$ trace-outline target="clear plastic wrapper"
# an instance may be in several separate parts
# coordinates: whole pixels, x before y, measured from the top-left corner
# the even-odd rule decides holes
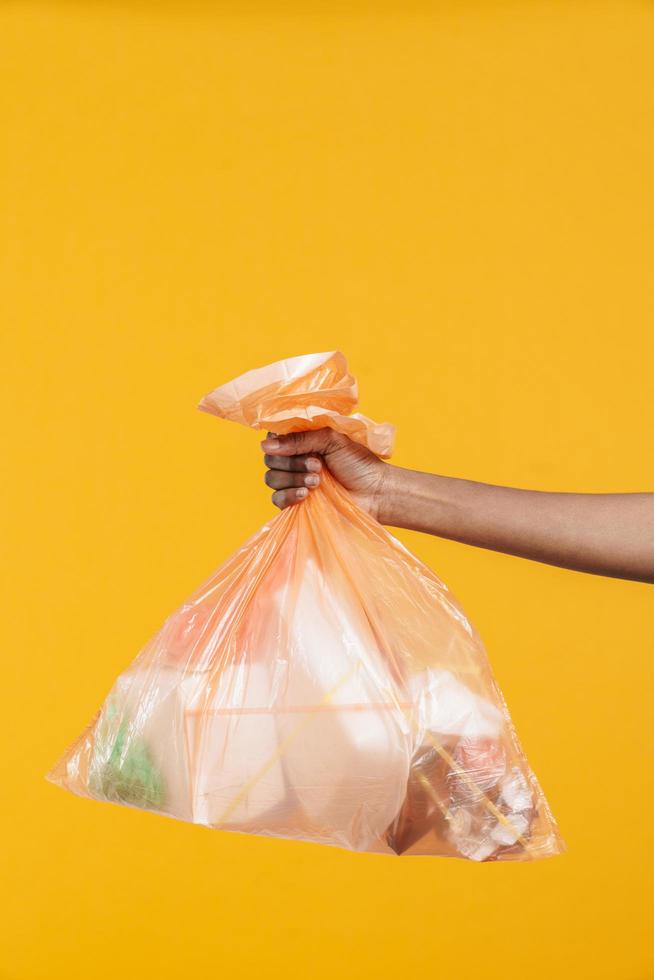
[[[446,586],[397,539],[360,508],[325,468],[320,486],[303,501],[282,511],[256,533],[171,616],[115,684],[93,722],[47,776],[78,795],[140,808],[223,830],[295,839],[384,854],[453,856],[479,861],[532,859],[557,854],[564,848],[549,807],[522,751],[480,639]],[[241,376],[206,396],[199,408],[224,418],[278,433],[330,426],[387,458],[392,452],[394,429],[354,412],[358,387],[339,351],[287,359]]]

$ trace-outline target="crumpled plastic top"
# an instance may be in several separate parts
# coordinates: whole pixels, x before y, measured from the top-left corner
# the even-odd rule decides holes
[[[206,395],[197,406],[201,411],[257,429],[269,430],[281,435],[291,432],[329,427],[346,435],[354,441],[365,446],[382,458],[390,458],[394,447],[395,427],[390,423],[377,423],[363,414],[352,411],[358,400],[357,382],[348,370],[345,357],[339,350],[288,358],[247,372]]]

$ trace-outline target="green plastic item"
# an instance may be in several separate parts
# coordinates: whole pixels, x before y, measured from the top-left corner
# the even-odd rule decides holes
[[[128,735],[127,726],[124,722],[119,729],[109,758],[95,778],[93,789],[100,792],[107,800],[129,804],[148,809],[161,809],[165,799],[163,778],[160,772],[154,764],[147,746],[142,738]]]

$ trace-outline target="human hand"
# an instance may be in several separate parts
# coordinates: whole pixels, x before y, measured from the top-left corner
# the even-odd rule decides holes
[[[367,448],[330,428],[324,428],[279,435],[268,433],[261,446],[265,453],[264,462],[268,468],[265,477],[266,484],[274,490],[271,501],[281,509],[298,502],[308,496],[309,492],[320,484],[320,475],[323,465],[351,494],[360,507],[379,520],[385,480],[389,466]]]

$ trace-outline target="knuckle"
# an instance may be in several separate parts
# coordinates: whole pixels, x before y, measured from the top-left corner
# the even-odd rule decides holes
[[[285,451],[293,451],[296,444],[296,436],[299,434],[291,432],[276,437]]]
[[[283,489],[289,485],[289,475],[284,471],[272,470],[268,470],[265,476],[265,481],[270,488],[277,489]]]
[[[271,483],[270,485],[276,489],[282,490],[291,485],[287,471],[271,471]]]
[[[306,455],[316,448],[316,431],[307,430],[294,434],[297,436],[295,446],[295,456],[301,463],[306,457]]]
[[[296,433],[297,437],[297,453],[305,455],[316,450],[320,443],[320,430],[313,430],[309,429]]]
[[[334,446],[335,438],[338,434],[335,430],[328,426],[322,428],[315,433],[316,437],[315,444],[316,451],[325,452]]]

